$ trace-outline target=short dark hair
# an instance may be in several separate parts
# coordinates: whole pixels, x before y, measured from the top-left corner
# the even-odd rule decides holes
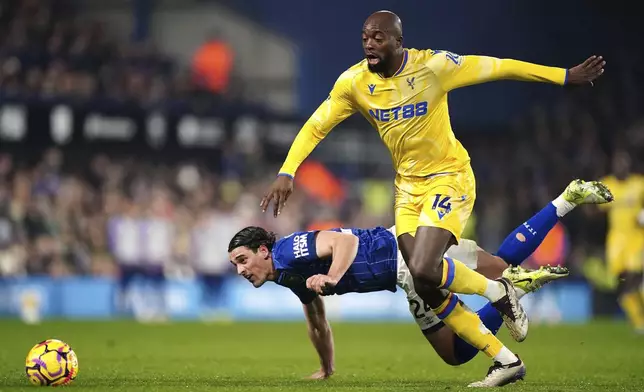
[[[262,245],[266,246],[271,252],[277,237],[275,233],[268,231],[263,228],[255,226],[249,226],[239,231],[231,240],[228,247],[228,252],[230,252],[237,247],[244,246],[250,248],[253,252],[257,252],[258,248]]]

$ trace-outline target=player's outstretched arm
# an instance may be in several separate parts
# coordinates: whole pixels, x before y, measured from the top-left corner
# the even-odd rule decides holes
[[[334,371],[334,345],[332,333],[330,326],[326,318],[324,304],[320,297],[316,297],[311,303],[303,305],[307,323],[309,337],[315,348],[320,358],[320,369],[308,378],[315,379],[325,379],[331,376]]]
[[[332,261],[329,271],[326,275],[320,274],[309,277],[306,282],[307,288],[319,294],[324,295],[333,294],[333,290],[339,281],[350,267],[357,255],[359,243],[358,237],[350,233],[337,232],[333,231],[321,231],[317,234],[316,241],[316,253],[319,258],[326,258],[330,257]]]
[[[502,59],[486,56],[460,56],[447,52],[438,52],[431,57],[427,63],[439,80],[442,87],[447,92],[457,88],[498,80],[515,80],[531,82],[541,82],[561,85],[570,84],[582,84],[591,83],[604,73],[605,60],[600,56],[592,56],[582,63],[569,69],[540,65],[512,59]]]
[[[335,126],[355,112],[353,101],[351,95],[351,78],[345,72],[336,82],[329,96],[318,108],[301,129],[297,135],[279,172],[278,176],[262,199],[260,206],[264,213],[272,201],[274,218],[278,216],[293,191],[293,179],[297,170],[301,164],[310,154],[321,140],[325,138]]]

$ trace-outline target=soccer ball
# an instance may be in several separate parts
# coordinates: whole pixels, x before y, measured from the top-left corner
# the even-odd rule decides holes
[[[34,346],[29,352],[26,358],[26,374],[29,380],[33,385],[44,386],[56,386],[69,384],[75,379],[78,373],[78,362],[76,354],[68,344],[60,340],[54,339],[48,339]]]

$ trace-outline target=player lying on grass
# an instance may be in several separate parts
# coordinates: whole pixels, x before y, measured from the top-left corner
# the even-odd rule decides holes
[[[248,227],[235,234],[229,245],[229,256],[238,273],[258,288],[268,281],[290,288],[303,303],[310,338],[320,357],[321,369],[311,377],[326,378],[334,372],[333,340],[320,295],[343,294],[350,292],[396,291],[396,285],[406,291],[411,312],[427,340],[446,363],[456,365],[466,363],[480,351],[459,338],[458,332],[444,327],[443,318],[456,309],[470,310],[463,306],[455,308],[459,300],[456,294],[449,293],[450,299],[445,307],[434,313],[415,291],[412,277],[398,247],[395,228],[339,229],[324,231],[296,232],[277,241],[275,235],[259,227]],[[544,284],[567,275],[568,271],[561,267],[543,267],[534,272],[518,267],[538,246],[560,218],[580,204],[601,204],[613,200],[610,191],[600,183],[574,180],[563,193],[507,237],[495,257],[476,246],[474,241],[463,239],[459,244],[449,248],[445,257],[457,257],[469,267],[492,279],[503,277],[513,282],[518,296],[522,296],[539,288]],[[504,347],[515,359],[512,363],[503,363],[496,358],[485,379],[470,385],[483,387],[504,385],[522,378],[525,374],[525,366],[519,358]],[[489,303],[477,312],[482,322],[481,328],[485,333],[496,334],[503,322],[502,315]]]

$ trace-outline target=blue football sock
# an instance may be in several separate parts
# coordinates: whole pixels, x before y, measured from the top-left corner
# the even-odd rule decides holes
[[[484,307],[480,309],[477,313],[484,325],[485,325],[495,336],[503,323],[502,317],[499,312],[493,307],[491,303],[487,303]],[[455,356],[459,364],[466,363],[475,357],[479,351],[476,347],[472,346],[457,336],[455,336],[454,347]]]
[[[527,221],[518,227],[510,234],[506,238],[501,245],[496,255],[504,260],[511,265],[518,266],[534,252],[543,241],[548,232],[555,226],[559,219],[556,208],[552,203],[547,203],[549,204]]]

